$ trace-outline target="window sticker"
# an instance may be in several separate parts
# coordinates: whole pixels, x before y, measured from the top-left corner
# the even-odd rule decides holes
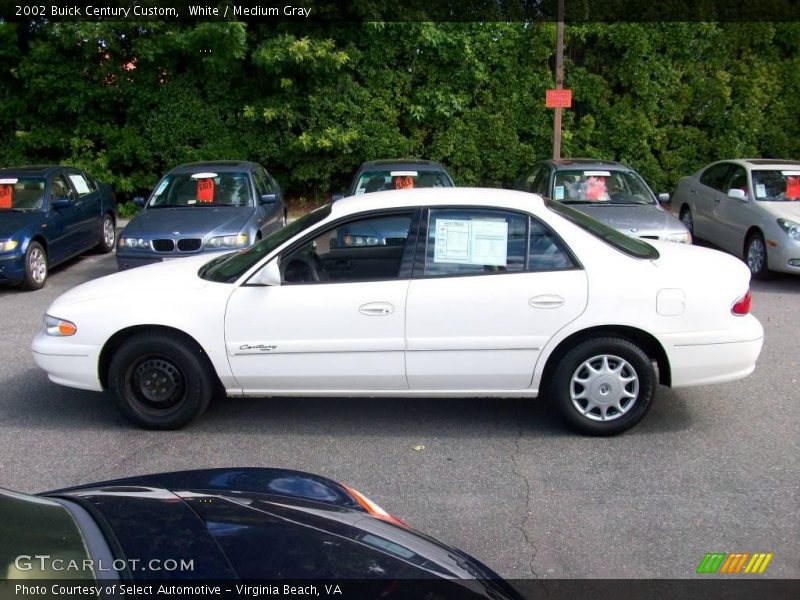
[[[0,208],[5,208],[9,209],[12,208],[12,197],[14,188],[13,184],[8,184],[4,183],[0,185]]]
[[[197,179],[197,200],[202,203],[212,203],[214,200],[214,178],[208,178],[206,179]]]
[[[507,266],[508,224],[505,220],[480,220],[436,219],[435,225],[434,256],[434,263],[449,263],[503,266]]]
[[[416,171],[391,171],[390,174],[391,177],[416,177],[418,176],[418,172]]]
[[[554,199],[557,200],[563,200],[564,198],[565,186],[561,185],[557,185],[554,189]]]
[[[17,183],[18,182],[18,178],[0,178],[0,185],[7,185],[11,184],[12,185]]]
[[[79,196],[82,196],[91,193],[91,192],[86,181],[82,175],[74,174],[68,174],[69,178],[76,190]]]
[[[191,178],[196,180],[203,179],[212,179],[217,177],[218,175],[217,173],[205,172],[201,173],[196,173],[191,175]]]
[[[800,199],[800,176],[788,176],[786,182],[786,187],[785,198]]]
[[[800,171],[796,170],[784,170],[786,171],[781,171],[782,175],[785,176],[793,176],[795,177],[800,176]]]
[[[759,198],[763,198],[767,197],[766,186],[765,184],[757,184],[756,187],[756,196]]]
[[[584,171],[583,173],[584,177],[610,177],[611,173],[608,171]]]

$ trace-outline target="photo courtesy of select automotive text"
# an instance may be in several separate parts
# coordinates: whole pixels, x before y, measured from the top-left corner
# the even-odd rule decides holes
[[[0,0],[0,600],[217,600],[326,598],[333,600],[795,600],[800,593],[800,0],[262,0]]]

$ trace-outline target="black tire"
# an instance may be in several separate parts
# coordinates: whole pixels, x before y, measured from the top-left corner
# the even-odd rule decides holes
[[[41,289],[45,285],[49,271],[48,270],[48,260],[46,252],[41,244],[35,241],[30,241],[24,257],[24,278],[21,284],[22,288],[30,291]]]
[[[695,237],[693,220],[693,216],[690,208],[684,205],[680,211],[680,220],[689,231],[693,239]]]
[[[135,424],[147,429],[165,430],[181,428],[200,416],[206,409],[216,388],[215,381],[209,372],[209,366],[201,351],[191,347],[175,337],[159,333],[141,333],[127,340],[116,352],[111,361],[109,371],[109,385],[124,416]]]
[[[759,232],[753,232],[748,237],[745,243],[743,258],[749,269],[753,278],[758,279],[765,279],[769,276],[767,247],[765,243],[763,235]]]
[[[600,436],[616,435],[631,428],[644,417],[655,395],[657,383],[654,368],[648,356],[636,345],[628,340],[612,337],[605,337],[584,341],[568,352],[560,361],[554,373],[550,391],[561,412],[574,428],[583,433]],[[589,398],[579,398],[590,394],[601,402],[592,407]],[[594,380],[590,385],[584,386],[572,378]],[[588,370],[587,363],[601,373],[594,375]],[[573,401],[572,394],[573,390],[578,398]],[[609,375],[603,375],[602,370],[609,370]],[[634,381],[624,382],[631,377],[635,377]],[[616,396],[618,404],[611,404]],[[606,357],[607,361],[604,366],[602,357]]]
[[[109,214],[106,214],[101,221],[100,230],[100,240],[96,247],[97,252],[105,254],[110,252],[114,249],[116,241],[115,222],[113,216]]]

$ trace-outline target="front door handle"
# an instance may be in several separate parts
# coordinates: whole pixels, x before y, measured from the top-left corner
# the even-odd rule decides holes
[[[531,307],[545,309],[550,309],[557,308],[563,305],[565,301],[563,297],[553,294],[546,294],[533,297],[529,299],[528,303]]]
[[[391,304],[386,302],[373,302],[371,303],[363,304],[358,309],[361,314],[368,316],[386,316],[391,314],[395,311],[395,307]]]

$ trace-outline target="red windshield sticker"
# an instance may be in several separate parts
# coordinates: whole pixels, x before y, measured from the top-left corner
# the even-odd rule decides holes
[[[786,182],[786,188],[785,197],[788,199],[800,199],[800,176],[788,176]]]
[[[212,203],[214,200],[214,180],[210,178],[206,179],[197,179],[197,201],[205,203]]]
[[[12,208],[12,197],[14,186],[12,185],[0,185],[0,208]]]

